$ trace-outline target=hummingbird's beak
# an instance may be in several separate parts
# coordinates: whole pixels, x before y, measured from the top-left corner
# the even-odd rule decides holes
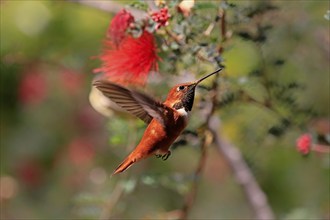
[[[217,69],[219,70],[213,71],[215,72],[209,74],[194,82],[189,85],[188,86],[188,90],[185,94],[182,100],[183,104],[184,105],[186,110],[191,111],[193,105],[195,92],[195,89],[198,84],[205,79],[221,71],[223,69],[221,68]]]
[[[197,86],[197,84],[198,84],[205,79],[221,71],[223,68],[219,68],[219,69],[203,77],[195,82],[194,85]]]

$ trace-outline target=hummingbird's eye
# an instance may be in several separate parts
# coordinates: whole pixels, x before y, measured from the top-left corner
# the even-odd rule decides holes
[[[182,86],[179,86],[177,89],[177,91],[180,91],[184,89],[186,87]]]

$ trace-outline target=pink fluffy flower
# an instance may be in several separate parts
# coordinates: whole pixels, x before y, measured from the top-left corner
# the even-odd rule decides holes
[[[105,77],[112,81],[122,84],[138,84],[143,85],[151,71],[158,71],[158,62],[157,49],[154,37],[152,34],[144,30],[141,36],[137,38],[135,38],[125,32],[134,19],[130,13],[124,10],[116,15],[112,21],[108,31],[108,37],[104,43],[104,48],[102,53],[99,57],[102,62],[102,66],[99,68],[94,70],[94,72],[103,72]]]

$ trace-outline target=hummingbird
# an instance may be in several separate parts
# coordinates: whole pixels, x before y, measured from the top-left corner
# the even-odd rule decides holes
[[[154,155],[158,158],[161,158],[166,161],[171,154],[169,149],[172,144],[177,138],[188,124],[188,114],[192,109],[194,101],[195,89],[200,82],[222,70],[220,67],[219,69],[209,74],[194,82],[184,83],[176,85],[170,89],[166,99],[163,103],[156,100],[148,95],[135,90],[131,90],[107,80],[97,80],[92,84],[107,97],[119,106],[128,112],[144,121],[148,125],[139,143],[136,147],[114,171],[112,175],[123,172],[135,163],[150,156]]]

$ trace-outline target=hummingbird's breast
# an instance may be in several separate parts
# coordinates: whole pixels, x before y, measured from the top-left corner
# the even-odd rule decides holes
[[[169,112],[166,118],[165,125],[164,127],[160,122],[155,119],[152,120],[148,126],[139,144],[136,149],[143,155],[146,157],[160,151],[166,153],[171,145],[177,138],[181,133],[187,125],[187,116],[182,114],[175,110],[170,112]]]

